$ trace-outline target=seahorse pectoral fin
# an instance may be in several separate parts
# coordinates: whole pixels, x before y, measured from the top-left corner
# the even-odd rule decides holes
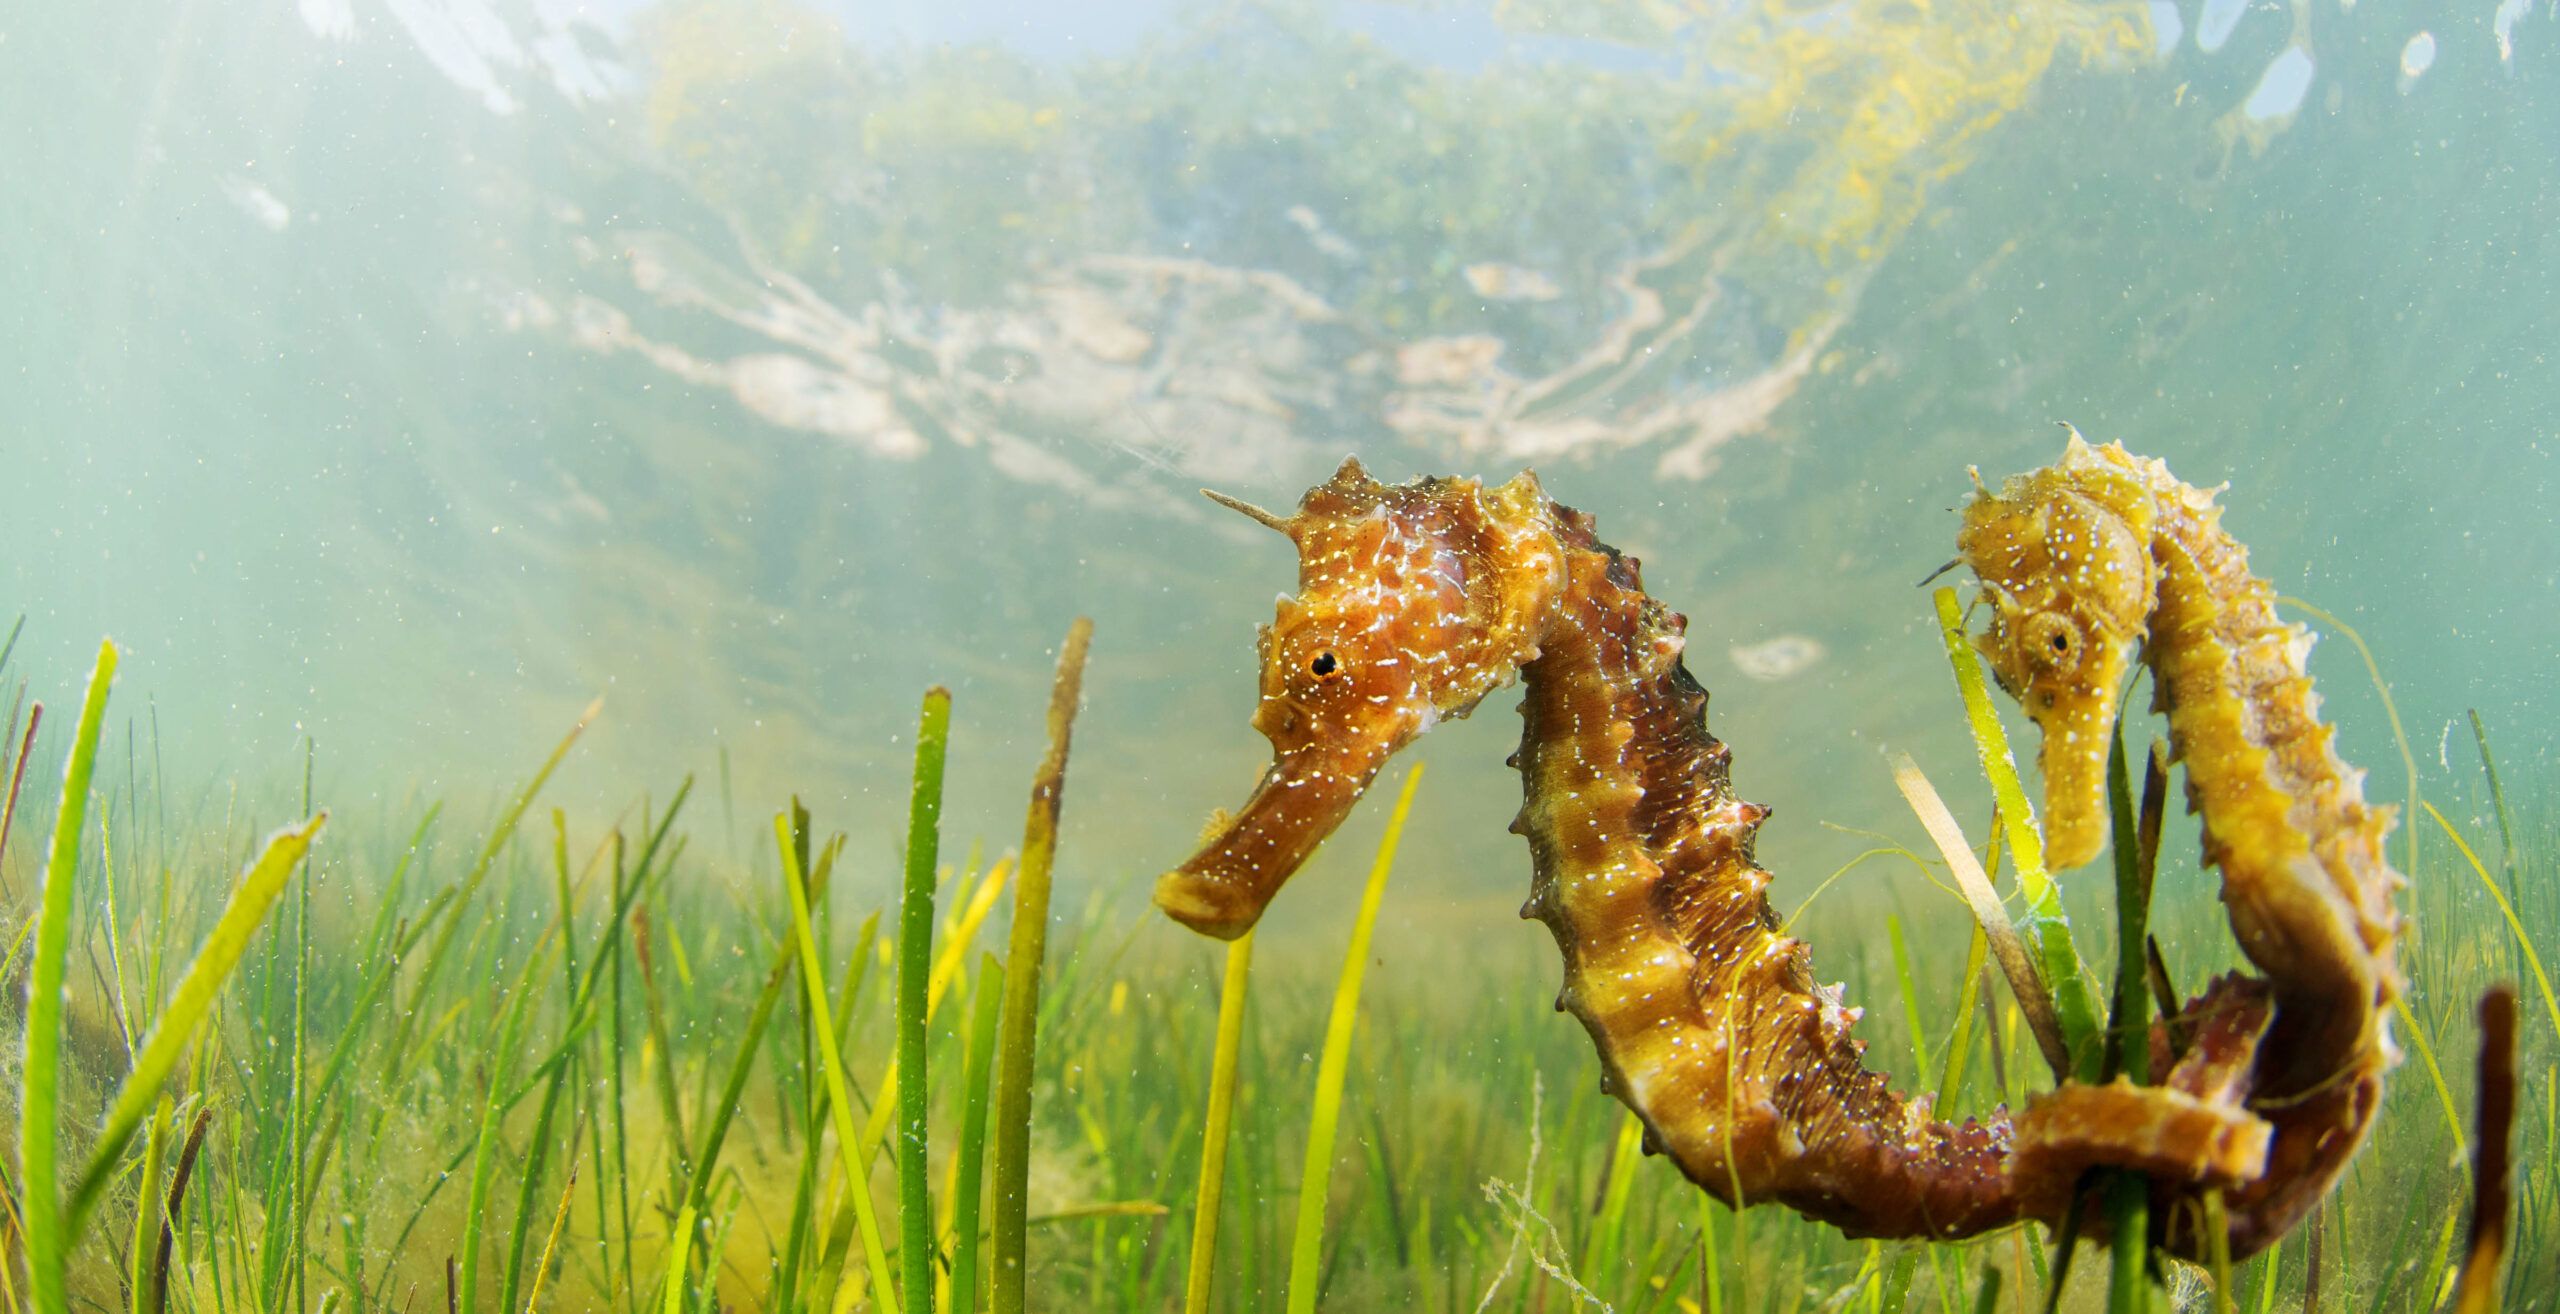
[[[1158,880],[1154,900],[1167,914],[1192,929],[1220,939],[1236,939],[1253,926],[1280,887],[1348,815],[1381,769],[1392,748],[1383,744],[1373,754],[1318,745],[1283,754],[1274,761],[1246,803],[1209,837],[1196,855]]]

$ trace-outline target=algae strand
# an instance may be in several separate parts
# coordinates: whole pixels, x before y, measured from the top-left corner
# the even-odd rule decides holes
[[[2466,1255],[2456,1287],[2454,1314],[2494,1314],[2501,1304],[2500,1270],[2506,1247],[2509,1207],[2510,1143],[2516,1091],[2517,995],[2512,985],[2500,983],[2484,994],[2479,1007],[2482,1040],[2479,1060],[2477,1137],[2474,1150],[2474,1203]]]
[[[60,1091],[66,976],[72,909],[72,891],[105,703],[119,660],[116,646],[103,641],[89,680],[66,768],[41,892],[22,1046],[19,1152],[20,1218],[34,1306],[42,1314],[60,1314],[68,1309],[67,1258],[77,1231],[65,1218],[59,1180]]]
[[[1991,704],[1978,658],[1965,629],[1954,589],[1941,586],[1932,595],[1946,653],[1954,670],[1982,767],[1996,798],[2019,888],[2030,909],[2023,928],[2037,952],[2071,1064],[2062,1073],[2087,1079],[2097,1071],[2097,1012],[2071,938],[2058,892],[2045,865],[2041,839],[1996,711]]]
[[[1017,879],[1001,1012],[996,1082],[991,1235],[992,1266],[990,1307],[998,1314],[1022,1314],[1025,1294],[1028,1162],[1031,1084],[1042,965],[1046,950],[1051,874],[1070,740],[1092,629],[1090,618],[1079,617],[1071,624],[1061,651],[1048,716],[1049,746],[1033,785]]]
[[[938,685],[925,693],[919,723],[900,914],[896,1052],[902,1076],[897,1096],[902,1278],[908,1314],[932,1314],[935,1252],[928,1188],[928,1080],[927,1009],[932,966],[932,939],[942,791],[950,728],[951,693]]]
[[[1424,767],[1418,763],[1407,775],[1383,835],[1361,901],[1336,989],[1319,1061],[1289,1272],[1287,1307],[1291,1314],[1311,1314],[1317,1306],[1319,1261],[1334,1142],[1347,1073],[1349,1052],[1374,926],[1395,854]]]
[[[1249,930],[1226,946],[1211,1078],[1207,1098],[1203,1143],[1183,1309],[1188,1314],[1205,1314],[1210,1296],[1225,1175],[1225,1162],[1232,1117],[1252,953],[1253,932]]]

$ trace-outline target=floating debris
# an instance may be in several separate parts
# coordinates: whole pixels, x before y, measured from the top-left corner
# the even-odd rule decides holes
[[[271,232],[283,232],[290,224],[293,213],[287,204],[264,186],[237,175],[224,177],[221,185],[226,198],[262,227]]]
[[[1394,353],[1396,381],[1407,387],[1452,386],[1470,384],[1494,370],[1506,344],[1501,339],[1487,335],[1466,335],[1423,339],[1399,346]]]
[[[2154,35],[2154,53],[2158,58],[2165,59],[2174,53],[2184,34],[2184,23],[2177,6],[2169,0],[2149,0],[2148,9]]]
[[[2196,39],[2198,48],[2205,53],[2216,53],[2226,44],[2248,7],[2247,0],[2207,0],[2197,20]]]
[[[1359,261],[1360,253],[1356,246],[1329,228],[1318,214],[1305,204],[1290,206],[1282,215],[1300,229],[1319,252],[1331,258],[1348,263]]]
[[[2502,0],[2493,15],[2493,29],[2502,62],[2511,62],[2514,54],[2513,33],[2516,24],[2529,14],[2532,0]]]
[[[2309,52],[2300,45],[2291,45],[2269,63],[2256,86],[2242,106],[2242,112],[2249,119],[2262,122],[2288,118],[2298,111],[2312,82],[2316,66]]]
[[[341,41],[353,39],[356,29],[352,0],[298,0],[297,9],[300,17],[312,33],[324,39]]]
[[[1514,265],[1487,262],[1467,265],[1462,272],[1468,284],[1477,294],[1494,300],[1543,302],[1555,300],[1562,295],[1562,288],[1553,278],[1541,272]]]
[[[1821,642],[1807,635],[1788,633],[1758,643],[1732,646],[1728,653],[1736,668],[1747,678],[1768,682],[1783,680],[1799,674],[1822,660],[1828,651]]]
[[[2436,57],[2436,41],[2431,32],[2422,30],[2410,38],[2404,46],[2399,59],[2400,78],[2399,89],[2405,94],[2419,77],[2431,69]]]

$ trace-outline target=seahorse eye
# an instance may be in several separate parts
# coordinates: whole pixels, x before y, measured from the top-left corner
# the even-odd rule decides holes
[[[2025,637],[2029,643],[2031,659],[2051,670],[2068,671],[2077,666],[2083,641],[2077,626],[2070,618],[2051,612],[2040,612],[2028,619]]]
[[[1320,679],[1330,679],[1340,672],[1340,663],[1335,653],[1330,649],[1321,651],[1311,660],[1309,669],[1313,675]]]

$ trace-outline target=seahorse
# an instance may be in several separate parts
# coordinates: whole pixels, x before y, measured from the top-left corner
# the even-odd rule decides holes
[[[1551,501],[1531,473],[1489,489],[1477,480],[1432,478],[1381,486],[1352,459],[1286,517],[1213,493],[1210,497],[1290,537],[1300,556],[1300,590],[1260,632],[1260,696],[1252,722],[1272,742],[1275,757],[1242,809],[1216,820],[1197,854],[1158,881],[1156,902],[1188,927],[1229,939],[1250,928],[1285,882],[1350,812],[1392,755],[1442,721],[1466,715],[1497,689],[1521,682],[1523,806],[1511,826],[1531,847],[1533,882],[1523,914],[1548,926],[1565,962],[1557,1007],[1576,1016],[1595,1042],[1606,1088],[1641,1118],[1647,1150],[1667,1154],[1694,1184],[1732,1206],[1773,1201],[1858,1236],[1953,1239],[2069,1210],[2084,1169],[2111,1164],[2150,1173],[2166,1193],[2238,1188],[2265,1173],[2269,1126],[2239,1103],[2267,1017],[2257,983],[2226,979],[2187,1011],[2194,1042],[2159,1087],[2065,1085],[2025,1110],[1951,1123],[1866,1069],[1841,988],[1816,984],[1807,947],[1780,927],[1753,849],[1769,810],[1732,790],[1730,750],[1706,729],[1707,694],[1684,665],[1687,620],[1644,592],[1640,563],[1599,541],[1592,517]],[[2168,1232],[2180,1253],[2202,1254],[2200,1240]]]
[[[1229,938],[1252,926],[1276,890],[1347,814],[1395,751],[1517,678],[1525,687],[1519,769],[1527,799],[1511,828],[1529,841],[1535,875],[1525,913],[1551,928],[1566,964],[1558,1006],[1579,1018],[1599,1048],[1606,1087],[1644,1118],[1648,1148],[1667,1152],[1699,1186],[1731,1204],[1774,1200],[1858,1235],[1957,1237],[2004,1225],[2020,1215],[2003,1168],[2010,1149],[2006,1123],[1938,1121],[1862,1066],[1839,990],[1815,985],[1804,944],[1781,931],[1752,850],[1768,808],[1738,798],[1729,785],[1729,750],[1705,728],[1706,694],[1682,662],[1686,621],[1643,592],[1638,562],[1598,542],[1591,518],[1551,502],[1530,473],[1489,490],[1476,480],[1431,479],[1383,487],[1351,460],[1286,518],[1221,499],[1292,538],[1301,554],[1301,590],[1261,632],[1261,694],[1253,722],[1274,744],[1275,759],[1248,801],[1156,888],[1158,905],[1191,928]]]
[[[1977,642],[1998,680],[2040,728],[2047,856],[2058,869],[2089,861],[2105,839],[2104,769],[2118,707],[2136,657],[2149,668],[2192,809],[2201,816],[2205,863],[2220,870],[2231,924],[2243,953],[2265,974],[2274,1014],[2238,1096],[2274,1128],[2267,1169],[2229,1196],[2234,1249],[2250,1251],[2280,1235],[2316,1202],[2357,1150],[2379,1103],[2383,1074],[2395,1060],[2387,1013],[2397,993],[2395,892],[2405,883],[2383,851],[2393,813],[2363,799],[2363,774],[2340,761],[2305,664],[2315,636],[2276,619],[2273,590],[2249,570],[2246,549],[2224,529],[2214,494],[2177,481],[2161,461],[2131,456],[2118,443],[2094,448],[2072,430],[2061,462],[1978,493],[1963,510],[1958,557],[1978,576],[1993,619]]]

